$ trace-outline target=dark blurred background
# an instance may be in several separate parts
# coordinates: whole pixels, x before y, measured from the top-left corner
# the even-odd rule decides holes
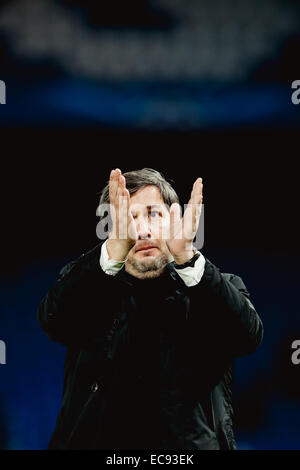
[[[292,341],[300,339],[299,290],[299,236],[297,231],[299,175],[297,170],[300,120],[300,107],[292,103],[292,81],[299,79],[300,9],[296,2],[285,0],[141,0],[100,2],[89,0],[1,0],[0,5],[0,79],[6,83],[6,105],[0,105],[1,197],[3,216],[2,231],[0,306],[0,339],[6,343],[6,364],[0,364],[0,449],[46,449],[61,402],[64,347],[51,342],[40,329],[35,316],[38,304],[52,284],[62,266],[99,242],[96,236],[96,212],[101,188],[105,185],[111,169],[118,167],[123,171],[152,166],[172,180],[183,204],[187,202],[193,182],[199,175],[204,179],[205,241],[201,252],[224,271],[242,276],[265,326],[265,340],[253,355],[236,360],[234,393],[236,438],[239,449],[300,449],[300,367],[291,363]]]

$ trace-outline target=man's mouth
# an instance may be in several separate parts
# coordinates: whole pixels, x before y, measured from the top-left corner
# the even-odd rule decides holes
[[[157,247],[153,246],[154,245],[143,245],[145,246],[141,246],[136,249],[136,252],[142,251],[146,251]]]

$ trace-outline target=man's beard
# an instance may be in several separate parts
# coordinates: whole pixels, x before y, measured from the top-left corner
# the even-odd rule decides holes
[[[166,254],[162,253],[160,255],[150,260],[150,257],[147,256],[140,260],[134,259],[134,256],[128,258],[126,262],[126,271],[130,274],[136,277],[141,278],[151,278],[160,276],[164,270],[166,265],[168,264],[169,260]]]

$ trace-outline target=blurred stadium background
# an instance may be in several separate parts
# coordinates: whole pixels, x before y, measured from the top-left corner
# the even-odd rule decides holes
[[[234,392],[236,437],[239,449],[300,449],[300,382],[297,367],[291,363],[291,342],[300,338],[300,320],[298,304],[299,255],[295,205],[298,183],[296,167],[300,108],[291,103],[291,83],[300,77],[300,7],[295,1],[285,0],[112,0],[103,4],[90,0],[1,0],[0,5],[0,79],[6,83],[6,105],[0,105],[0,138],[2,162],[2,211],[8,222],[4,224],[1,262],[0,339],[7,343],[7,364],[0,367],[0,449],[43,449],[47,447],[61,401],[64,348],[49,341],[37,325],[36,308],[63,264],[95,245],[96,209],[99,191],[106,181],[111,168],[119,167],[124,171],[145,167],[156,168],[172,179],[183,203],[187,201],[191,186],[197,176],[203,176],[205,191],[205,241],[203,253],[224,271],[241,275],[265,324],[265,341],[253,355],[237,360]]]

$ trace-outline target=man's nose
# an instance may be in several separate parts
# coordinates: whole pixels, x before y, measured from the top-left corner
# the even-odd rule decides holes
[[[139,239],[144,239],[151,238],[151,233],[149,227],[149,226],[146,220],[142,219],[137,222],[137,227],[136,227],[138,238]]]

